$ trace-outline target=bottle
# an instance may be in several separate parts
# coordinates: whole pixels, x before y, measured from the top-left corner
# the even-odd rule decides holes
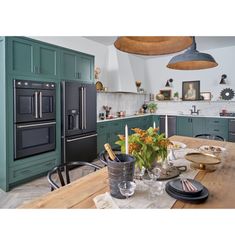
[[[104,145],[104,147],[107,152],[109,156],[112,161],[121,162],[112,150],[111,146],[107,143]]]

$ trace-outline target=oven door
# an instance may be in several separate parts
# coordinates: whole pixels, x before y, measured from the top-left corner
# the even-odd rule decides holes
[[[56,118],[55,97],[55,90],[46,90],[24,89],[16,89],[14,99],[14,122],[17,123],[29,122],[47,120],[53,120]]]
[[[49,122],[30,124],[17,124],[15,125],[14,136],[15,136],[14,145],[15,150],[14,155],[14,159],[17,159],[26,157],[45,152],[51,151],[55,149],[56,131],[56,122],[52,121],[54,122]]]

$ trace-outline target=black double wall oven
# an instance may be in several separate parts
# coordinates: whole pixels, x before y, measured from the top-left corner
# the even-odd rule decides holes
[[[55,149],[56,141],[56,84],[52,82],[46,82],[19,80],[14,80],[14,159],[18,159],[27,157],[41,153],[51,151]]]

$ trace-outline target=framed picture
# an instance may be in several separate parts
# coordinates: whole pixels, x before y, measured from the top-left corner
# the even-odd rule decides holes
[[[172,90],[168,90],[170,89],[166,90],[160,90],[160,94],[164,95],[164,100],[170,100],[171,98],[171,96]]]
[[[200,94],[201,100],[203,100],[210,101],[212,97],[211,94],[211,92],[201,92]]]
[[[200,100],[200,81],[184,81],[182,84],[182,100],[187,101],[191,101]]]

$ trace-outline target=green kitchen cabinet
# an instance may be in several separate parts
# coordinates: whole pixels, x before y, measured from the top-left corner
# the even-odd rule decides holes
[[[192,118],[190,117],[177,117],[177,134],[183,136],[188,136],[192,137],[193,135],[193,127]]]
[[[125,123],[124,128],[126,124],[128,127],[128,134],[132,134],[135,132],[131,129],[135,128],[139,128],[141,125],[141,119],[138,117],[134,117],[136,118],[132,118],[126,119],[124,123]]]
[[[65,49],[61,50],[61,75],[63,79],[68,80],[75,80],[84,82],[89,83],[93,83],[94,81],[94,56],[93,56],[86,54],[81,54],[81,53]]]
[[[113,149],[118,148],[120,147],[116,144],[114,143],[119,139],[118,135],[122,134],[123,136],[125,133],[125,132],[123,124],[123,120],[116,120],[111,123],[110,123],[108,128],[109,134],[109,142],[111,146]]]
[[[104,150],[104,144],[108,142],[109,142],[109,134],[107,130],[107,123],[103,122],[101,123],[97,123],[97,153],[98,153]]]
[[[152,122],[151,123],[153,124],[149,125],[153,127],[154,121],[156,126],[156,127],[160,127],[160,116],[156,115],[153,115],[152,118]]]
[[[153,127],[153,120],[151,115],[147,116],[140,117],[140,128],[144,130],[148,129],[149,127]]]
[[[193,127],[192,136],[194,137],[199,134],[207,132],[206,131],[206,118],[202,117],[193,117],[192,119]]]
[[[78,57],[78,64],[77,68],[78,74],[78,79],[84,82],[91,83],[95,82],[94,81],[94,58],[93,56],[80,54]]]
[[[78,79],[77,66],[77,53],[64,49],[62,50],[61,51],[61,75],[63,79],[70,80],[74,80]]]
[[[206,123],[206,133],[220,136],[222,137],[226,140],[228,140],[229,122],[230,121],[226,118],[207,118]]]
[[[29,76],[51,78],[57,78],[59,74],[58,75],[59,69],[59,53],[58,48],[48,44],[48,45],[30,39],[17,37],[8,37],[7,40],[8,47],[7,51],[8,55],[8,64],[7,68],[9,73],[13,75]]]
[[[38,175],[41,175],[46,173],[58,164],[56,159],[49,159],[51,158],[38,161],[36,161],[30,164],[26,164],[18,166],[10,167],[9,170],[9,183],[14,185],[18,182],[27,180]]]

